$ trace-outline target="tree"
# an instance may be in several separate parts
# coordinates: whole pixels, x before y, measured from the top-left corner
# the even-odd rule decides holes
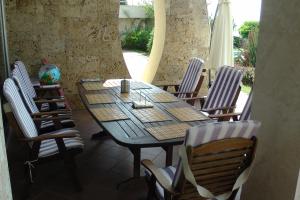
[[[247,21],[239,28],[239,32],[242,37],[243,38],[248,39],[249,33],[254,30],[259,28],[259,22],[255,21]]]

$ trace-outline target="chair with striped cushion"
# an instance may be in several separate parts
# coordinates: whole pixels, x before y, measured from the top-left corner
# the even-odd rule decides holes
[[[252,102],[253,92],[252,90],[249,95],[245,105],[241,113],[229,113],[223,114],[209,115],[210,118],[214,118],[219,120],[217,121],[230,121],[228,120],[233,119],[235,121],[250,120],[251,118],[251,106]]]
[[[67,118],[60,121],[62,127],[70,128],[76,126],[71,118],[71,111],[62,109],[53,111],[45,112],[45,110],[48,111],[48,108],[44,109],[46,108],[42,106],[40,106],[40,110],[37,106],[36,103],[32,97],[27,93],[26,86],[23,79],[22,78],[20,71],[15,68],[12,72],[12,77],[16,83],[19,88],[19,90],[27,108],[29,112],[33,118],[38,117],[45,118],[45,121],[41,121],[39,125],[38,123],[37,125],[39,127],[39,131],[43,132],[53,130],[55,129],[55,125],[53,121],[52,120],[48,120],[46,119],[50,116],[60,117],[64,117]]]
[[[34,89],[34,87],[31,81],[25,66],[23,62],[17,60],[14,64],[14,68],[18,70],[21,76],[22,80],[22,81],[25,85],[24,87],[25,89],[27,94],[35,100],[39,101],[44,107],[42,108],[46,109],[50,109],[49,104],[56,109],[57,107],[60,108],[69,108],[68,104],[67,104],[66,100],[62,94],[63,94],[62,90],[59,84],[51,85],[44,85],[46,86],[40,85]],[[56,95],[55,96],[51,96],[51,101],[49,100],[45,100],[44,98],[40,98],[43,96],[37,93],[36,90],[40,93],[51,92],[55,91]]]
[[[241,81],[243,77],[243,72],[233,67],[228,66],[224,66],[219,69],[217,73],[216,78],[211,87],[206,98],[201,97],[191,98],[186,98],[185,100],[196,99],[200,100],[201,106],[201,111],[205,112],[209,114],[224,113],[232,112],[233,111],[240,92],[241,86],[240,88]]]
[[[8,102],[9,103],[4,106],[4,110],[8,119],[11,128],[13,128],[15,133],[17,133],[20,141],[28,143],[29,153],[28,157],[26,160],[26,167],[29,172],[29,179],[32,183],[31,171],[33,166],[34,166],[52,159],[55,158],[60,159],[64,159],[65,164],[68,169],[77,189],[80,189],[80,185],[77,178],[76,173],[76,167],[74,159],[74,156],[79,153],[83,151],[83,142],[77,130],[72,128],[66,128],[46,133],[40,135],[35,125],[34,121],[45,120],[38,118],[32,119],[24,104],[18,91],[18,89],[13,80],[9,78],[5,80],[3,87],[3,92],[5,97]]]
[[[229,200],[234,198],[241,184],[233,190],[234,185],[237,179],[242,180],[242,184],[246,181],[250,171],[251,164],[255,155],[256,137],[258,131],[260,127],[260,122],[250,121],[226,122],[222,122],[210,123],[190,128],[187,132],[184,144],[181,148],[179,161],[177,167],[158,168],[149,160],[143,160],[142,163],[150,173],[149,184],[148,200],[152,198],[154,194],[160,199],[166,199],[183,200],[188,199],[199,200],[214,199],[213,197],[224,194],[230,196]],[[195,184],[199,186],[203,187],[206,191],[197,191]],[[192,180],[187,174],[194,178],[195,183],[191,185]]]
[[[159,85],[159,87],[163,87],[163,89],[167,91],[168,87],[172,86],[175,87],[176,92],[172,92],[172,94],[173,94],[179,98],[193,97],[197,96],[201,86],[204,79],[204,77],[201,73],[206,71],[202,69],[202,65],[203,67],[204,62],[202,59],[198,58],[192,58],[190,61],[188,68],[186,72],[180,85],[175,84],[169,85]],[[193,104],[193,103],[194,102],[190,103]]]

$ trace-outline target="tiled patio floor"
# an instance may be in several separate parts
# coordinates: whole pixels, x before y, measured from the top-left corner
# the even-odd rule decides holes
[[[36,174],[35,183],[31,186],[30,199],[35,200],[81,200],[104,199],[115,200],[120,199],[124,200],[145,199],[147,191],[146,183],[143,178],[134,180],[121,186],[118,191],[116,188],[117,184],[126,179],[132,176],[133,162],[133,157],[128,149],[117,145],[112,139],[108,137],[97,140],[90,140],[91,134],[101,131],[99,127],[88,113],[87,111],[82,110],[73,112],[73,116],[85,142],[85,148],[83,153],[77,157],[78,170],[78,174],[83,187],[83,192],[74,192],[72,184],[67,175],[62,162],[52,162],[48,164],[40,165],[36,170]],[[18,142],[11,133],[8,139],[8,151],[9,165],[11,173],[11,178],[14,200],[22,199],[25,190],[24,185],[23,157],[25,152]],[[164,151],[160,148],[142,149],[142,158],[152,159],[158,166],[163,166],[165,157]],[[174,164],[177,159],[177,148],[175,148],[174,155]],[[144,169],[141,169],[141,174],[144,174]]]

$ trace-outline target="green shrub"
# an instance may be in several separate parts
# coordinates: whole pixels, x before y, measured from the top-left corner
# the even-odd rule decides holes
[[[243,38],[247,39],[249,35],[249,33],[253,30],[257,28],[259,28],[259,22],[253,21],[247,21],[239,28],[239,32],[242,37]]]
[[[255,76],[255,68],[251,67],[243,67],[241,68],[244,72],[244,75],[242,81],[243,85],[250,86],[252,86],[254,82]]]
[[[125,33],[121,40],[122,48],[126,49],[135,50],[147,51],[147,45],[151,36],[151,30],[149,29],[144,29],[138,28],[133,30],[132,30]]]
[[[242,48],[243,43],[243,39],[239,37],[235,36],[234,37],[234,48],[238,48],[238,49]]]
[[[147,53],[149,54],[151,51],[153,43],[154,34],[154,30],[153,28],[150,34],[150,37],[147,44]]]
[[[251,31],[250,31],[248,39],[248,49],[249,57],[249,61],[251,65],[251,66],[255,67],[256,63],[256,56],[258,40],[259,29],[257,28],[256,28]]]

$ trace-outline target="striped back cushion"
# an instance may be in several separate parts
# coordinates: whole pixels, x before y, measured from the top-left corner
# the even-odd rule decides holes
[[[24,80],[25,86],[28,91],[27,93],[32,97],[34,98],[38,96],[37,95],[35,91],[31,81],[29,75],[23,62],[21,61],[16,61],[14,65],[15,65],[15,69],[16,67],[20,72]]]
[[[207,98],[203,106],[203,109],[218,108],[224,107],[228,107],[232,105],[234,99],[241,82],[243,75],[242,71],[228,66],[224,66],[219,69],[216,78],[208,93]]]
[[[12,72],[12,77],[15,81],[20,90],[20,91],[28,109],[29,109],[30,113],[38,113],[39,111],[39,110],[36,105],[33,99],[28,93],[28,91],[26,87],[26,84],[19,70],[15,68]]]
[[[244,138],[249,139],[254,136],[256,136],[261,125],[261,122],[255,121],[247,120],[249,121],[224,122],[208,123],[207,124],[193,127],[188,130],[187,133],[184,144],[187,146],[191,146],[196,147],[202,144],[210,142],[217,140],[220,140],[228,138]],[[177,185],[182,172],[181,162],[179,159],[179,164],[174,177],[173,184],[174,188]]]
[[[251,108],[252,100],[253,92],[251,91],[248,98],[246,103],[242,112],[239,120],[241,121],[244,120],[250,120],[251,114]]]
[[[181,84],[180,84],[178,92],[194,92],[196,88],[200,78],[202,71],[202,67],[204,62],[202,59],[198,58],[192,58],[190,61],[188,68],[185,74]],[[184,98],[187,96],[184,94],[179,94],[178,97],[180,98]]]
[[[17,122],[21,129],[25,137],[30,138],[30,137],[34,137],[38,135],[38,132],[33,121],[24,104],[18,91],[17,87],[12,79],[9,78],[5,80],[3,87],[3,92],[8,102],[17,121]]]

